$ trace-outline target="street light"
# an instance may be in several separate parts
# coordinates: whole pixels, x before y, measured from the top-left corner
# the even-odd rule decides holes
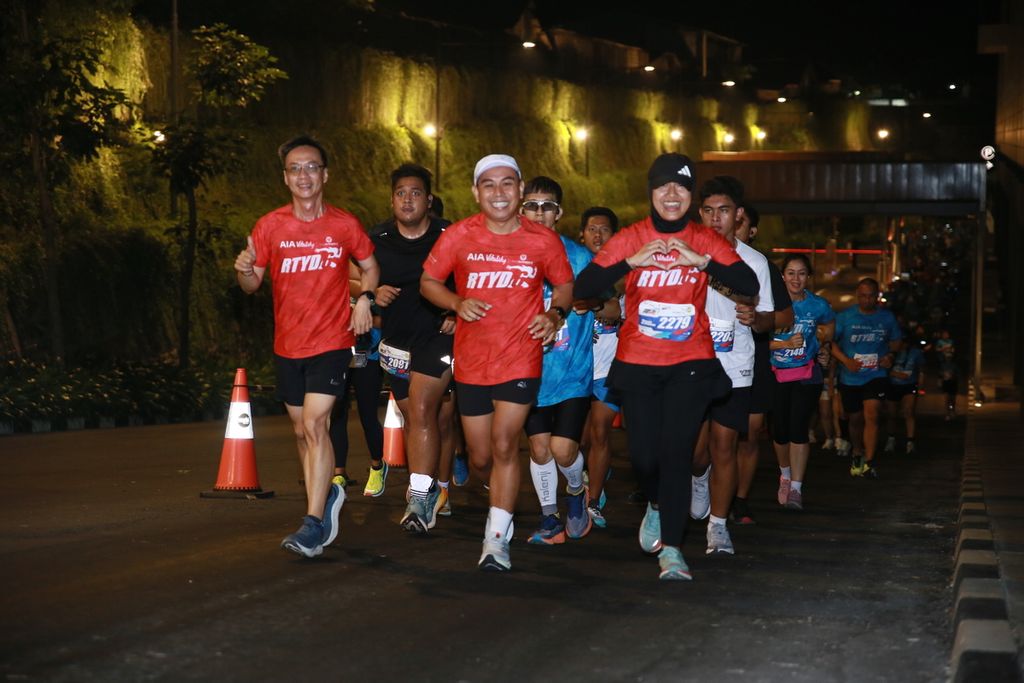
[[[927,119],[932,117],[932,114],[929,112],[924,112],[922,115],[923,118]]]
[[[680,129],[672,129],[670,133],[670,138],[674,141],[678,142],[682,138],[683,134]]]
[[[787,98],[783,96],[779,96],[777,99],[777,102],[780,103],[785,103],[787,100]]]
[[[531,49],[535,47],[536,47],[536,43],[532,41],[527,40],[522,42],[522,47],[526,49]]]
[[[887,139],[890,135],[890,131],[885,128],[881,128],[876,133],[877,137],[881,140]]]
[[[755,138],[759,141],[764,141],[766,138],[766,133],[767,132],[762,129],[758,129],[755,135]]]
[[[646,72],[651,72],[655,71],[655,67],[652,65],[645,65],[642,69]]]
[[[723,140],[724,144],[728,145],[733,143],[735,139],[734,135],[728,132],[723,135]]]
[[[728,87],[733,87],[736,85],[735,81],[731,80],[726,80],[721,83],[723,86]]]
[[[584,146],[585,168],[585,176],[589,177],[590,173],[589,148],[588,139],[589,136],[588,131],[585,127],[577,128],[574,134],[575,138]]]

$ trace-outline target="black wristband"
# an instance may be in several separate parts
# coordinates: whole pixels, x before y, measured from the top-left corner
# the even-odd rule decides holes
[[[551,306],[549,310],[552,310],[559,314],[560,318],[564,321],[567,317],[567,310],[559,306]]]

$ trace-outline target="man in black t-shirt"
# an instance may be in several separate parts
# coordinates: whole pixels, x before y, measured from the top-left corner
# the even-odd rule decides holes
[[[379,348],[381,366],[389,373],[392,392],[406,422],[406,446],[410,477],[408,505],[400,524],[410,532],[425,533],[435,525],[437,514],[450,514],[447,485],[451,473],[453,405],[448,391],[452,375],[453,318],[421,296],[419,286],[424,261],[449,222],[429,215],[432,200],[430,172],[420,166],[405,163],[391,174],[393,217],[377,226],[370,233],[381,268],[380,283],[376,292],[376,302],[381,312],[382,339]]]

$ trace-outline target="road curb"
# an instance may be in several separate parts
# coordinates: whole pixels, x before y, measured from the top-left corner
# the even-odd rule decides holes
[[[1022,683],[1018,657],[1018,651],[1008,618],[1006,590],[1000,575],[999,564],[985,502],[978,461],[976,455],[968,454],[964,458],[954,558],[953,583],[955,598],[953,609],[954,639],[951,658],[951,682],[956,683],[972,683],[976,681]]]

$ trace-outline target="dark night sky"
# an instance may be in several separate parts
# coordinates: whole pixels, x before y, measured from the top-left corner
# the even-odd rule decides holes
[[[612,9],[590,0],[534,0],[535,11],[545,24],[558,23],[582,28],[589,21],[593,34],[619,32],[622,42],[629,42],[631,27],[648,19],[706,28],[746,43],[745,61],[760,66],[761,78],[798,80],[805,64],[813,62],[819,79],[836,77],[868,83],[899,83],[924,93],[941,91],[950,82],[966,82],[977,71],[976,40],[978,22],[989,21],[997,0],[970,0],[953,5],[907,0],[862,0],[845,4],[820,0],[785,0],[781,2],[729,2],[675,3],[630,0]],[[377,0],[378,7],[404,7],[412,14],[435,17],[454,22],[498,27],[512,24],[526,2],[489,3],[454,0],[433,3],[401,0]]]

